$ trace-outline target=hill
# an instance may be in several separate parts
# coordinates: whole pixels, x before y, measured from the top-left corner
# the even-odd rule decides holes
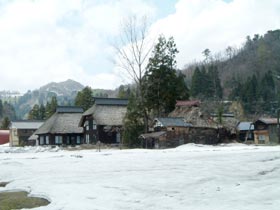
[[[280,89],[280,82],[278,81],[280,77],[280,30],[274,30],[262,35],[255,34],[254,37],[247,36],[243,45],[238,49],[230,46],[225,49],[224,53],[219,53],[215,55],[211,55],[210,50],[206,49],[207,54],[204,61],[199,62],[188,65],[183,71],[186,75],[186,79],[191,90],[191,94],[196,93],[191,97],[196,97],[201,99],[210,98],[214,99],[213,94],[208,94],[216,91],[210,89],[219,87],[216,82],[220,83],[223,94],[218,96],[219,99],[228,100],[236,100],[242,102],[246,112],[255,116],[264,114],[275,115],[279,102],[280,102],[278,90]],[[216,77],[210,78],[217,69],[219,79]],[[214,84],[210,82],[213,78],[215,79]]]
[[[73,102],[76,96],[77,92],[83,89],[84,87],[83,85],[73,80],[69,80],[71,79],[65,81],[56,83],[57,82],[52,82],[43,86],[38,89],[31,91],[29,91],[21,96],[16,99],[18,100],[14,100],[14,104],[13,104],[15,108],[17,116],[17,118],[22,119],[26,118],[28,113],[35,104],[45,104],[49,101],[50,101],[53,96],[56,96],[59,105],[66,105],[73,104]]]

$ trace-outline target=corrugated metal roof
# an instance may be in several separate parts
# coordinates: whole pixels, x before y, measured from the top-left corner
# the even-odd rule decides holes
[[[56,108],[56,112],[61,113],[82,113],[84,112],[83,108],[75,106],[59,106]]]
[[[128,102],[128,99],[112,98],[99,98],[95,97],[94,99],[94,103],[97,105],[112,105],[123,106],[127,106]]]
[[[176,106],[186,106],[190,107],[195,106],[200,106],[201,102],[198,100],[193,100],[191,101],[176,101]]]
[[[250,130],[254,130],[254,124],[251,122],[240,122],[237,127],[238,130],[241,131],[246,131],[250,129]],[[251,124],[251,128],[250,126]]]
[[[27,120],[24,120],[20,121],[12,121],[11,124],[10,128],[21,129],[37,129],[45,122],[43,121],[33,121]]]
[[[170,126],[179,127],[190,127],[193,125],[189,123],[187,123],[185,122],[183,117],[168,117],[164,118],[156,118],[154,119],[158,121],[165,127],[172,127]]]

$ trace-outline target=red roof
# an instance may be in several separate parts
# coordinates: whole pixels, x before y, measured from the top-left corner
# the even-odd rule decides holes
[[[176,106],[186,106],[190,107],[194,106],[198,106],[202,103],[198,100],[191,100],[193,101],[187,100],[189,101],[176,101]]]
[[[5,144],[9,142],[9,130],[0,130],[0,145],[3,144]]]

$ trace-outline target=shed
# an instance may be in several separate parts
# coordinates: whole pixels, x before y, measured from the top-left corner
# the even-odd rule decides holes
[[[242,142],[249,141],[254,141],[254,126],[253,122],[239,122],[236,127],[238,140]]]
[[[12,121],[10,127],[10,145],[13,146],[20,146],[29,145],[28,139],[32,136],[37,129],[44,123],[44,121],[28,120],[21,120],[19,121]]]
[[[279,130],[277,120],[277,118],[260,118],[254,122],[254,138],[255,144],[279,144]]]

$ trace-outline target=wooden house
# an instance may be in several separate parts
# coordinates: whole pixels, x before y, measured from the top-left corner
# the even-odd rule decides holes
[[[33,135],[36,130],[45,122],[43,121],[26,120],[22,120],[20,121],[12,121],[10,125],[9,140],[10,138],[10,146],[24,146],[29,144],[28,141],[29,137]]]
[[[255,144],[278,144],[279,142],[279,129],[277,121],[277,118],[261,118],[254,122],[254,140]]]
[[[254,126],[253,122],[239,122],[236,127],[237,139],[238,141],[243,142],[253,142],[254,140]]]
[[[189,133],[189,129],[193,125],[189,123],[186,123],[182,117],[162,117],[160,118],[155,118],[153,122],[153,126],[152,130],[155,132],[143,134],[139,136],[140,141],[143,148],[164,148],[175,147],[179,145],[181,145],[185,143],[185,138],[187,133]]]
[[[79,126],[83,127],[85,143],[90,144],[94,144],[99,141],[105,144],[117,144],[121,143],[121,133],[123,126],[123,121],[127,111],[127,107],[128,101],[127,99],[111,98],[94,98],[94,105],[83,114],[80,121]]]
[[[39,141],[39,145],[78,145],[83,143],[83,129],[78,126],[83,113],[83,109],[79,107],[67,106],[60,106],[62,107],[57,107],[56,111],[34,134],[38,136]]]

